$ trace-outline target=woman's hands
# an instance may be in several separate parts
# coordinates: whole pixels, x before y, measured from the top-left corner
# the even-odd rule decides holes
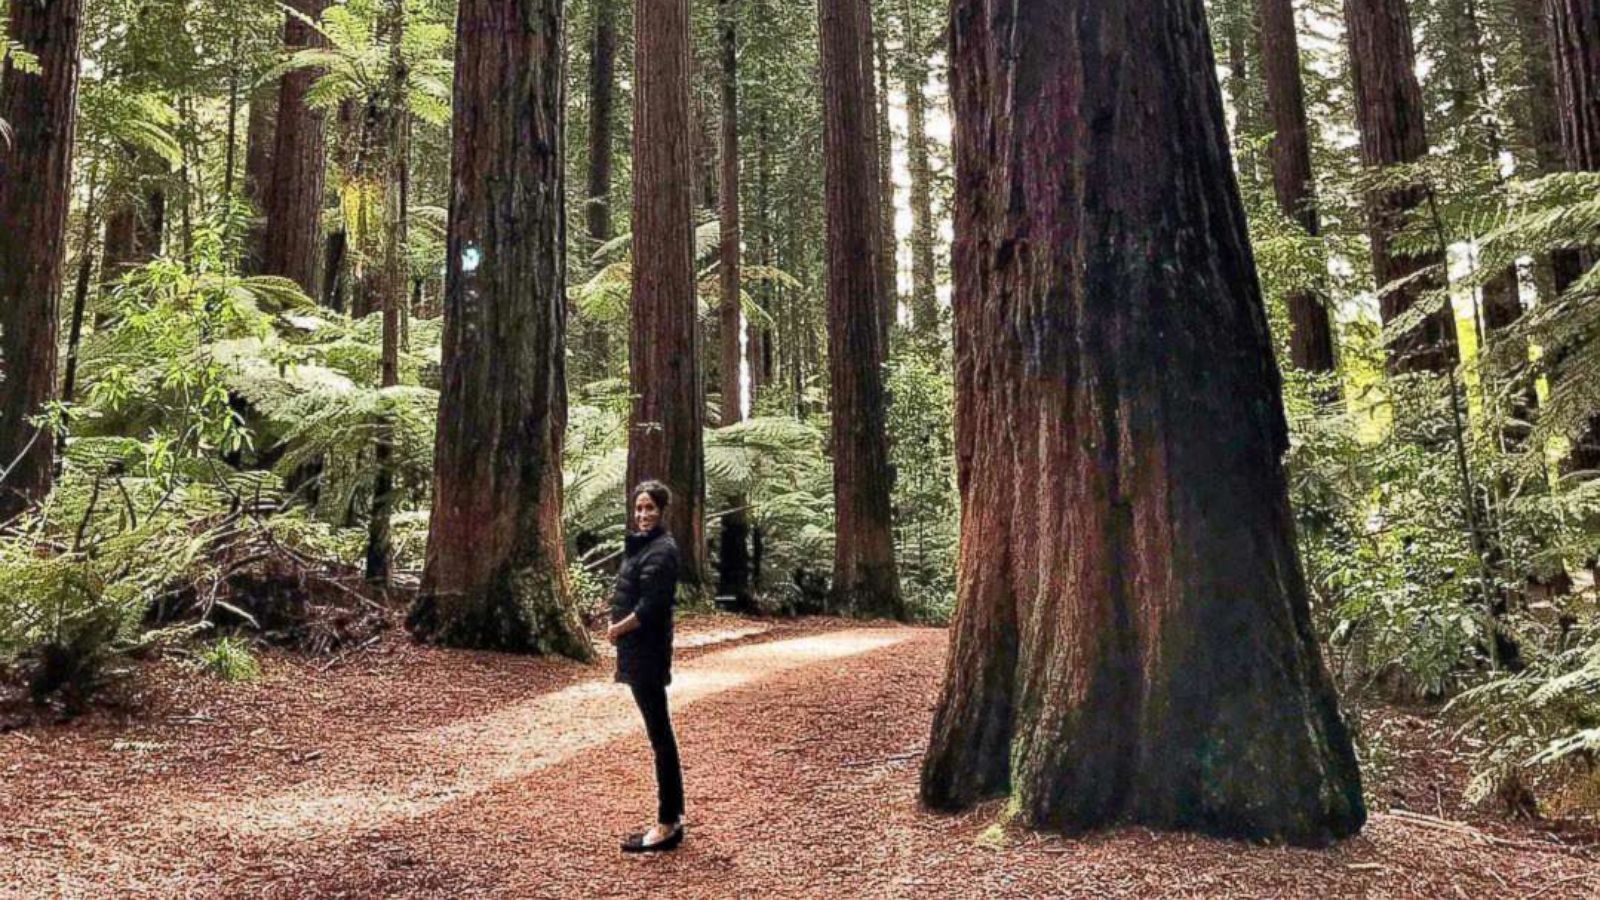
[[[641,624],[636,614],[631,614],[620,621],[609,625],[606,634],[607,641],[613,645],[617,644],[621,637],[639,628]]]

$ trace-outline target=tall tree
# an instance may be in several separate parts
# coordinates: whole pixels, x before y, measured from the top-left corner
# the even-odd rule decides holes
[[[911,305],[913,330],[924,341],[933,342],[938,340],[937,278],[935,256],[935,224],[933,220],[930,149],[927,122],[928,49],[922,21],[922,3],[917,0],[902,0],[902,50],[900,72],[905,98],[907,121],[906,143],[911,221],[910,241],[912,286]]]
[[[1546,0],[1545,9],[1550,38],[1560,141],[1566,168],[1572,171],[1600,172],[1600,4],[1592,0]],[[1563,466],[1570,471],[1600,470],[1600,415],[1594,415],[1589,421]],[[1596,260],[1578,252],[1570,251],[1556,254],[1552,261],[1557,291],[1565,291]]]
[[[1550,35],[1560,143],[1566,168],[1572,171],[1600,171],[1600,5],[1592,0],[1546,0],[1545,11]],[[1563,289],[1580,275],[1584,261],[1570,255],[1560,266],[1559,277]]]
[[[957,175],[955,273],[958,478],[963,501],[957,612],[944,687],[922,772],[922,797],[935,808],[956,808],[1008,792],[1028,823],[1077,831],[1122,821],[1310,843],[1351,835],[1365,819],[1356,759],[1311,624],[1282,465],[1287,432],[1270,335],[1228,150],[1221,98],[1201,0],[1082,0],[1020,5],[1000,0],[955,0],[952,62]]]
[[[588,174],[586,205],[588,235],[597,246],[612,238],[610,195],[614,150],[613,129],[615,90],[615,63],[617,39],[616,13],[618,0],[595,0],[595,23],[591,50],[589,87]]]
[[[374,150],[383,174],[384,220],[380,286],[377,290],[381,319],[380,388],[398,387],[401,317],[410,285],[407,263],[409,184],[409,113],[406,107],[409,66],[404,50],[406,11],[405,0],[390,0],[382,27],[390,52],[388,79],[381,92],[369,102],[373,110]],[[374,449],[376,470],[366,552],[366,577],[370,584],[388,586],[392,561],[391,520],[396,498],[395,422],[387,410],[380,415]]]
[[[1258,13],[1262,64],[1268,113],[1273,131],[1270,147],[1274,193],[1281,212],[1315,238],[1320,234],[1320,218],[1317,209],[1295,16],[1292,0],[1260,0]],[[1332,321],[1326,298],[1310,290],[1297,290],[1286,299],[1291,323],[1290,346],[1291,364],[1301,370],[1320,373],[1334,372],[1335,364]]]
[[[1556,92],[1552,62],[1552,46],[1544,13],[1545,0],[1513,0],[1511,11],[1515,22],[1518,44],[1517,55],[1521,62],[1522,75],[1518,102],[1512,103],[1511,110],[1525,148],[1531,152],[1528,164],[1535,172],[1548,173],[1562,170],[1564,163],[1556,105]]]
[[[685,583],[693,587],[705,584],[703,432],[705,387],[701,376],[695,274],[693,262],[695,159],[683,149],[686,138],[696,133],[690,118],[691,43],[688,0],[635,0],[635,92],[633,142],[633,251],[630,350],[631,415],[627,479],[630,486],[648,478],[661,480],[674,491],[674,501],[667,511],[667,525],[683,553],[681,572]]]
[[[1428,154],[1422,94],[1416,76],[1414,44],[1406,0],[1345,0],[1344,4],[1362,162],[1374,172],[1396,165],[1416,162]],[[1396,239],[1412,211],[1428,202],[1427,189],[1419,184],[1375,188],[1367,196],[1368,228],[1375,281],[1379,289],[1431,267],[1436,274],[1419,276],[1380,296],[1380,316],[1387,325],[1415,306],[1422,294],[1440,286],[1445,262],[1443,247],[1411,256],[1396,251]],[[1444,372],[1459,361],[1454,314],[1447,303],[1390,346],[1389,367],[1392,372]]]
[[[895,566],[890,497],[892,484],[886,428],[886,400],[882,370],[886,352],[879,265],[878,168],[870,7],[867,0],[819,0],[819,12],[824,131],[829,376],[832,390],[832,440],[836,513],[836,530],[833,591],[843,607],[857,613],[898,617],[904,613]]]
[[[262,253],[262,273],[293,279],[309,296],[317,297],[324,247],[321,229],[325,173],[325,114],[307,102],[307,94],[319,73],[309,68],[295,68],[285,73],[280,80],[272,163],[273,173],[267,197],[265,244]],[[309,22],[318,20],[328,5],[328,0],[289,0],[285,18],[284,43],[289,52],[327,44]]]
[[[56,395],[59,313],[66,248],[67,215],[71,199],[71,154],[75,135],[82,0],[10,0],[8,38],[32,57],[37,68],[19,68],[15,54],[7,54],[0,75],[0,121],[9,125],[9,140],[0,135],[0,368],[0,521],[8,520],[50,491],[56,443],[32,421]]]
[[[741,325],[741,249],[738,62],[738,0],[720,0],[721,104],[720,213],[720,363],[721,425],[733,425],[743,420],[744,331]],[[749,527],[742,496],[730,498],[730,510],[721,520],[718,595],[746,600],[749,590]]]
[[[592,649],[569,594],[563,534],[561,457],[566,415],[564,325],[565,289],[561,0],[462,0],[457,25],[443,373],[435,457],[434,499],[422,591],[408,621],[418,635],[455,645],[591,657]]]

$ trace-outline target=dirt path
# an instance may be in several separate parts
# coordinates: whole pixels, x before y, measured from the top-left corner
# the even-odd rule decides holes
[[[278,662],[264,684],[169,697],[164,717],[145,723],[105,723],[0,735],[0,896],[9,897],[942,897],[1591,897],[1600,892],[1600,857],[1554,844],[1535,832],[1455,830],[1400,814],[1379,814],[1361,837],[1325,852],[1268,848],[1132,829],[1076,840],[995,829],[996,805],[959,817],[930,816],[915,804],[916,766],[942,667],[945,635],[930,629],[836,627],[822,632],[704,632],[704,647],[682,663],[673,692],[689,795],[690,841],[670,858],[631,859],[615,852],[620,835],[645,822],[654,804],[647,746],[624,693],[589,669],[556,662],[421,650],[400,645],[350,668],[313,677],[301,663]]]

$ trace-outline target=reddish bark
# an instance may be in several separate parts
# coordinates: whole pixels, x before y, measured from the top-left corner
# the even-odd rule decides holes
[[[1320,223],[1317,209],[1295,19],[1292,0],[1261,0],[1259,10],[1260,44],[1268,113],[1274,131],[1270,149],[1275,197],[1283,214],[1297,223],[1312,237],[1320,236]],[[1326,374],[1335,370],[1333,328],[1326,298],[1310,290],[1294,292],[1286,299],[1291,323],[1290,362],[1297,369]]]
[[[1027,823],[1072,831],[1124,821],[1313,844],[1352,834],[1365,819],[1355,756],[1311,625],[1282,464],[1287,438],[1279,379],[1232,166],[1210,39],[1201,0],[1077,0],[1020,6],[1003,0],[955,0],[952,59],[956,165],[955,320],[958,478],[963,502],[957,609],[944,689],[923,767],[922,797],[940,809],[1008,793]]]
[[[886,397],[881,373],[886,353],[881,291],[878,171],[870,10],[866,0],[822,0],[819,4],[824,125],[829,370],[832,392],[832,437],[836,514],[836,530],[833,591],[841,606],[858,614],[898,617],[904,615],[895,564],[890,499],[892,488],[886,428]]]
[[[569,595],[562,525],[561,453],[566,417],[564,355],[565,263],[560,0],[463,0],[458,13],[443,367],[432,514],[422,591],[409,622],[418,635],[449,644],[590,658],[593,651]]]
[[[71,200],[71,163],[79,73],[78,48],[82,22],[82,0],[12,0],[9,7],[9,37],[37,59],[39,72],[22,72],[8,59],[0,76],[0,119],[11,128],[10,142],[0,141],[0,367],[0,522],[11,518],[48,493],[51,486],[56,442],[30,422],[57,393],[59,310],[66,251],[67,218]]]
[[[635,7],[635,92],[633,142],[633,218],[632,318],[630,336],[630,382],[634,398],[630,421],[628,480],[630,486],[652,477],[670,486],[675,499],[667,511],[666,524],[681,549],[681,582],[694,587],[705,583],[704,488],[703,457],[704,385],[701,373],[693,247],[695,160],[685,138],[696,133],[690,119],[690,26],[688,0],[637,0]]]
[[[262,255],[262,273],[290,278],[310,296],[319,297],[319,278],[323,249],[320,219],[324,200],[325,160],[325,114],[307,105],[305,96],[320,73],[303,67],[284,74],[280,81],[273,155],[273,174],[267,199],[265,244]],[[284,42],[289,51],[325,45],[325,41],[307,23],[292,15],[286,15]],[[319,19],[329,0],[290,0],[289,6],[311,19]]]
[[[1415,53],[1406,0],[1345,0],[1345,11],[1362,160],[1367,167],[1377,170],[1422,159],[1428,153],[1423,101],[1415,70]],[[1442,286],[1445,257],[1442,249],[1413,256],[1402,256],[1393,249],[1394,240],[1412,211],[1428,202],[1427,190],[1419,185],[1371,191],[1366,201],[1375,283],[1379,289],[1431,266],[1436,274],[1418,277],[1380,297],[1380,316],[1386,325],[1412,308],[1424,292]],[[1454,367],[1459,359],[1454,315],[1447,302],[1389,347],[1389,367],[1392,372],[1442,372]]]
[[[1560,140],[1566,168],[1572,171],[1600,171],[1600,4],[1592,0],[1546,0],[1545,8],[1550,37]],[[1600,415],[1592,416],[1562,467],[1569,471],[1600,471]],[[1597,261],[1592,253],[1567,252],[1555,254],[1552,260],[1557,291],[1563,291]]]

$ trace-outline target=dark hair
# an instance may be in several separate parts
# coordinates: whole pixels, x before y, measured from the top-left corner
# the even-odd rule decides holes
[[[672,497],[671,491],[665,484],[653,479],[642,482],[636,486],[630,495],[630,500],[636,500],[640,494],[648,494],[659,509],[663,511],[670,505]]]

